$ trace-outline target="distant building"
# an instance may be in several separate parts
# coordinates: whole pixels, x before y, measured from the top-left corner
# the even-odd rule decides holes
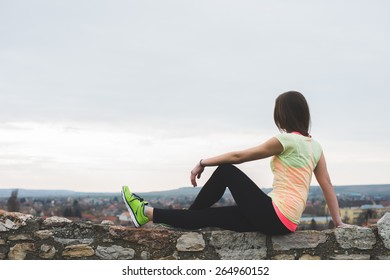
[[[390,211],[390,208],[386,208],[380,204],[366,204],[359,207],[340,208],[340,212],[343,222],[350,224],[363,225],[368,225],[368,220],[378,219],[383,216],[386,212]]]
[[[88,221],[97,221],[97,217],[95,215],[86,213],[82,213],[82,219]]]
[[[383,209],[384,207],[383,205],[379,204],[373,204],[375,205],[369,204],[364,204],[366,205],[362,205],[360,208],[364,210],[371,209]]]

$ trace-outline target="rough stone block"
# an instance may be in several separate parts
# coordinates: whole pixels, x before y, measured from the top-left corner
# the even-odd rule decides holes
[[[191,232],[187,233],[184,233],[177,241],[176,247],[178,251],[184,251],[182,252],[191,251],[203,251],[205,247],[205,242],[201,233]]]
[[[33,218],[33,216],[31,215],[18,212],[10,212],[0,209],[0,219],[6,218],[10,218],[15,220],[26,221],[29,219]]]
[[[150,258],[150,253],[146,251],[142,251],[141,254],[141,259],[144,260],[149,260]]]
[[[241,260],[260,259],[265,259],[267,253],[266,240],[266,236],[260,233],[254,232],[249,232],[241,233],[230,231],[213,231],[211,237],[210,245],[214,247],[217,253],[221,259],[237,259]]]
[[[153,249],[163,249],[168,247],[172,244],[172,240],[177,234],[173,231],[162,229],[155,229],[145,228],[147,229],[139,228],[130,228],[119,226],[111,226],[109,229],[110,236],[115,239],[122,239],[129,242],[146,246]]]
[[[34,243],[20,243],[10,248],[10,250],[8,254],[8,258],[11,260],[23,260],[25,259],[28,252],[32,252],[35,250],[35,246]]]
[[[19,234],[15,235],[12,235],[8,237],[8,240],[11,241],[28,240],[33,240],[32,236],[30,235],[32,234]]]
[[[10,220],[11,219],[6,219],[5,222],[5,224],[4,224],[7,229],[18,229],[18,228],[17,224]]]
[[[19,229],[21,227],[26,225],[27,220],[29,220],[33,218],[33,217],[34,216],[16,212],[8,212],[0,209],[0,232],[4,232],[6,231]]]
[[[1,239],[0,240],[0,245],[4,245],[5,244],[5,240]]]
[[[376,259],[379,260],[390,260],[390,256],[382,255],[381,256],[377,256]]]
[[[284,251],[292,249],[313,248],[317,247],[320,244],[326,242],[327,238],[326,234],[324,232],[312,231],[298,231],[293,233],[285,235],[279,236],[273,236],[272,241],[274,250],[280,250]]]
[[[79,239],[61,238],[56,238],[55,236],[54,241],[59,243],[65,246],[81,244],[85,244],[88,245],[92,244],[94,240],[92,239]]]
[[[96,250],[96,254],[99,258],[107,260],[129,260],[134,258],[135,252],[132,248],[126,248],[119,246],[115,245],[111,245],[113,246],[107,247],[98,246]]]
[[[314,256],[307,254],[302,255],[299,259],[300,260],[321,260],[321,257],[319,256]]]
[[[15,230],[19,228],[21,226],[19,225],[18,224],[13,222],[13,221],[9,219],[6,219],[2,222],[0,222],[0,232],[5,232],[11,230]]]
[[[56,250],[54,246],[46,244],[42,244],[40,250],[40,252],[39,257],[45,259],[51,259],[55,256]]]
[[[343,228],[337,228],[335,231],[335,236],[337,241],[343,249],[347,249],[352,248],[356,248],[364,250],[371,249],[376,242],[375,234],[373,233],[372,229],[362,227],[354,226]]]
[[[274,260],[294,260],[295,258],[295,256],[293,255],[283,254],[279,254],[281,255],[277,255],[271,258]]]
[[[62,217],[53,216],[53,217],[46,218],[43,222],[43,225],[47,227],[55,227],[64,226],[64,225],[72,223],[72,221],[66,218]]]
[[[389,249],[390,249],[390,213],[388,212],[379,220],[377,224],[378,226],[378,232],[380,236],[383,241],[386,248]]]
[[[70,245],[66,247],[65,248],[62,254],[63,257],[77,258],[88,257],[93,256],[95,253],[92,247],[89,246],[84,244],[79,244],[77,245]]]
[[[370,260],[370,255],[364,254],[353,254],[349,255],[337,255],[333,257],[333,259],[338,260]]]
[[[113,222],[109,220],[103,220],[101,223],[101,225],[109,225],[107,226],[115,225],[114,222]]]
[[[0,222],[0,232],[4,232],[8,231],[8,230],[3,223]]]
[[[170,255],[157,259],[160,260],[178,260],[179,258],[176,251],[171,255]]]
[[[36,231],[34,234],[35,237],[40,239],[43,240],[51,238],[54,235],[52,231],[46,230],[38,230],[40,231]]]

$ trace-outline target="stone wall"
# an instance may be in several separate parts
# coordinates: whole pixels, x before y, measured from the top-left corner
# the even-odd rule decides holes
[[[219,259],[262,259],[291,260],[295,259],[316,260],[322,259],[349,260],[390,259],[390,213],[386,214],[375,226],[368,228],[354,226],[349,228],[341,228],[323,231],[301,231],[285,236],[267,236],[259,233],[251,232],[241,233],[215,229],[209,229],[194,231],[183,231],[159,226],[137,229],[128,227],[116,226],[108,222],[97,225],[86,222],[73,222],[65,218],[53,217],[42,219],[19,213],[13,213],[0,210],[0,260],[7,259],[114,259]]]

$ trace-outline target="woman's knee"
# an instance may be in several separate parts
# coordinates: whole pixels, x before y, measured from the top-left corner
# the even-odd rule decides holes
[[[222,164],[221,166],[220,164],[216,170],[217,171],[223,173],[229,173],[240,170],[235,166],[232,164]]]

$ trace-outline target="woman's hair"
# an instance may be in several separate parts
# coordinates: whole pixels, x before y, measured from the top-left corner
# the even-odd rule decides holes
[[[280,131],[284,131],[289,133],[294,132],[298,132],[305,136],[309,136],[309,131],[311,122],[309,106],[304,96],[300,93],[296,91],[288,91],[278,96],[275,101],[274,116],[274,120],[276,125]]]

